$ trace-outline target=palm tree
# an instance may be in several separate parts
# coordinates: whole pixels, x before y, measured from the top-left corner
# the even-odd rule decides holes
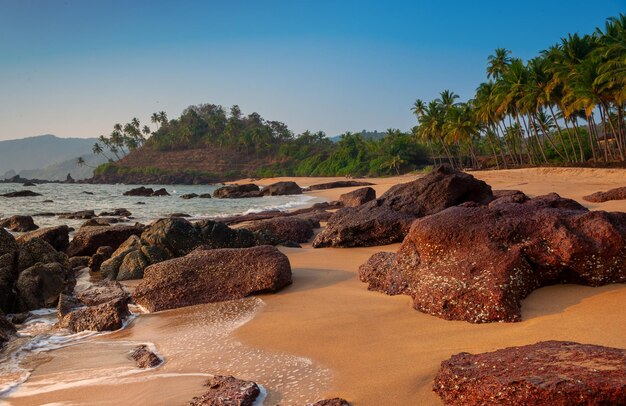
[[[511,51],[507,50],[504,48],[498,48],[494,51],[494,55],[490,55],[488,58],[487,76],[488,78],[499,79],[507,70],[512,61],[511,55]]]

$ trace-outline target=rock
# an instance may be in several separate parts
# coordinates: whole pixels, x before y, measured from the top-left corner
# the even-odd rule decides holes
[[[289,195],[293,195],[302,194],[302,188],[292,181],[282,181],[269,185],[265,187],[260,191],[263,196],[272,196]]]
[[[60,293],[64,290],[68,271],[59,263],[54,262],[45,264],[38,263],[31,267],[26,269],[20,273],[15,286],[17,294],[17,311],[26,311],[38,309],[46,307],[56,307]]]
[[[195,193],[191,193],[189,194],[184,194],[179,197],[183,199],[188,199],[197,198],[199,195]]]
[[[522,192],[518,190],[494,190],[493,192],[494,200],[489,203],[492,207],[496,205],[507,203],[523,203],[530,199],[527,195]]]
[[[277,218],[257,221],[245,226],[248,230],[256,232],[264,237],[264,241],[271,245],[277,245],[286,241],[292,241],[298,243],[306,243],[313,235],[313,222],[295,217],[279,217]]]
[[[394,186],[379,198],[355,208],[351,207],[340,209],[329,220],[326,228],[314,240],[313,247],[349,247],[383,245],[401,241],[408,231],[413,220],[436,213],[446,208],[470,201],[482,204],[488,204],[493,198],[490,186],[468,174],[457,171],[447,166],[441,166],[424,177],[411,182]]]
[[[10,193],[0,194],[0,196],[1,196],[9,198],[24,197],[31,197],[42,196],[41,194],[34,192],[30,190],[21,190],[23,191],[8,192]]]
[[[69,227],[64,225],[60,226],[41,228],[36,231],[29,232],[16,238],[20,242],[27,242],[33,238],[37,238],[47,242],[57,251],[65,251],[69,245]]]
[[[587,196],[582,197],[584,200],[595,203],[600,203],[612,200],[626,200],[626,186],[623,187],[615,188],[605,192],[597,192]]]
[[[500,321],[512,322],[521,320],[520,302],[534,290],[543,286],[561,283],[573,283],[591,286],[626,282],[626,213],[591,212],[576,202],[551,193],[520,203],[493,203],[487,206],[452,207],[441,212],[415,221],[397,253],[377,253],[358,270],[360,279],[369,284],[369,289],[392,294],[406,294],[413,297],[415,309],[446,319],[467,321],[477,323]]]
[[[202,194],[201,194],[197,197],[202,198],[211,198],[211,194],[209,193],[204,193]]]
[[[350,406],[350,405],[345,399],[339,398],[331,398],[333,399],[328,399],[320,400],[310,405],[311,406]]]
[[[175,213],[173,213],[168,216],[170,218],[188,218],[192,216],[190,215],[185,213],[179,212]]]
[[[16,335],[16,330],[14,325],[10,321],[6,319],[4,315],[0,311],[0,351],[5,344],[7,342]]]
[[[211,248],[246,248],[259,245],[258,235],[246,229],[233,229],[220,222],[211,220],[202,220],[193,225],[198,231],[202,239],[202,245]]]
[[[87,256],[78,256],[70,258],[69,259],[68,261],[70,269],[82,269],[88,267],[91,259],[91,257]]]
[[[33,221],[32,217],[28,216],[19,215],[15,215],[5,219],[0,219],[0,227],[4,227],[9,229],[15,232],[26,232],[35,230],[39,228]]]
[[[66,178],[65,182],[68,183],[74,183],[75,181],[69,172],[66,177]]]
[[[375,190],[370,187],[365,187],[340,195],[339,199],[342,203],[344,207],[357,207],[372,200],[376,199],[376,194]]]
[[[88,220],[80,226],[80,228],[85,227],[89,227],[108,226],[112,224],[116,224],[120,222],[120,219],[116,218],[104,217],[99,217]]]
[[[116,226],[110,227],[106,226],[92,227],[83,227],[77,231],[66,252],[70,257],[77,256],[94,255],[99,247],[104,246],[109,246],[115,249],[119,246],[132,235],[140,235],[143,231],[143,227],[137,226]]]
[[[514,405],[611,405],[626,404],[626,350],[601,346],[559,341],[546,341],[530,345],[506,348],[492,352],[474,355],[467,353],[460,353],[443,362],[434,382],[433,390],[439,395],[446,404],[480,405],[491,404]]]
[[[224,376],[216,375],[209,379],[205,385],[209,389],[206,393],[198,397],[194,397],[192,401],[188,403],[188,406],[217,406],[221,405],[246,406],[252,406],[254,402],[261,392],[257,384],[251,381],[246,381],[235,378],[231,376]]]
[[[81,220],[79,219],[87,220],[96,217],[94,210],[81,210],[83,211],[79,211],[70,213],[63,213],[59,214],[59,218],[68,219],[74,219]]]
[[[152,196],[170,196],[170,195],[166,190],[165,188],[161,188],[156,190],[155,190]]]
[[[123,299],[128,300],[130,296],[120,283],[115,281],[104,280],[95,283],[91,285],[86,289],[80,292],[76,293],[76,298],[82,303],[88,306],[96,306],[105,303],[117,301]]]
[[[158,311],[204,303],[236,299],[262,292],[275,292],[291,283],[291,270],[288,258],[275,248],[270,246],[261,246],[252,248],[234,249],[198,249],[184,257],[173,259],[152,265],[145,269],[143,279],[136,288],[133,294],[134,301],[152,311]]]
[[[170,258],[184,255],[192,251],[198,246],[202,244],[202,240],[199,230],[189,222],[180,218],[174,218],[172,219],[161,219],[156,221],[146,230],[141,235],[141,239],[148,245],[158,246]]]
[[[141,202],[137,202],[134,204],[139,205],[144,205],[147,203],[143,202],[139,201]]]
[[[129,358],[135,361],[137,367],[144,369],[149,368],[153,368],[161,364],[162,360],[153,352],[145,345],[139,345],[133,349],[129,355]]]
[[[258,186],[254,184],[248,184],[240,185],[235,184],[231,185],[227,185],[217,189],[213,193],[213,198],[238,198],[257,197],[261,196],[260,190]]]
[[[299,244],[293,241],[287,240],[288,241],[281,242],[280,245],[284,247],[291,248],[301,248],[303,247]]]
[[[68,329],[73,332],[78,332],[87,330],[92,331],[112,331],[117,330],[123,327],[124,318],[130,314],[128,307],[128,299],[119,299],[94,306],[90,306],[76,309],[65,315],[60,322],[60,326]]]
[[[42,203],[52,203],[55,201],[48,199],[44,200],[43,199]]]
[[[118,272],[115,279],[118,280],[124,280],[141,279],[144,274],[144,269],[150,264],[141,250],[134,250],[136,251],[129,252],[125,255],[118,269]]]
[[[102,246],[97,249],[95,254],[91,256],[89,261],[88,266],[92,272],[99,272],[101,267],[102,263],[110,258],[114,251],[112,247],[108,246]]]
[[[64,253],[56,251],[50,244],[38,238],[32,238],[25,242],[19,241],[19,251],[17,267],[20,272],[38,263],[46,264],[54,262],[65,265],[67,264],[67,257]]]
[[[25,187],[32,187],[36,186],[36,184],[30,181],[25,182],[22,186]]]
[[[143,186],[140,187],[132,189],[123,193],[124,196],[143,196],[148,197],[153,195],[154,191],[152,188],[147,188]]]
[[[371,186],[375,184],[367,182],[358,181],[354,181],[350,180],[351,181],[337,181],[326,183],[313,185],[309,186],[309,190],[323,190],[335,188],[354,187],[367,186]]]
[[[100,217],[106,216],[121,217],[128,217],[132,216],[132,213],[128,210],[124,208],[117,208],[110,212],[106,212],[106,211],[99,214]]]
[[[131,236],[114,251],[110,256],[111,257],[101,263],[100,270],[102,276],[113,280],[117,279],[120,268],[126,256],[127,255],[132,252],[137,252],[141,253],[140,250],[142,243],[141,239],[137,235]]]
[[[57,316],[59,320],[62,320],[65,315],[70,313],[74,309],[85,306],[85,304],[76,297],[72,295],[61,293],[58,298],[57,311]]]
[[[82,191],[81,194],[90,195],[94,195],[94,193],[92,192],[86,191]]]

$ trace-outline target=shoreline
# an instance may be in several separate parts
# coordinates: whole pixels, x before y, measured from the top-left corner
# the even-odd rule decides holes
[[[59,388],[52,393],[27,397],[2,399],[16,405],[67,400],[114,404],[109,395],[113,385],[124,393],[124,400],[154,404],[164,401],[181,404],[202,392],[201,377],[188,374],[225,373],[256,381],[269,390],[265,404],[299,404],[293,390],[279,386],[287,377],[282,372],[295,369],[288,364],[292,361],[302,368],[308,365],[315,382],[298,381],[309,395],[321,398],[341,396],[357,406],[383,404],[442,404],[432,389],[432,381],[441,361],[461,351],[474,353],[554,339],[626,348],[626,286],[617,284],[594,288],[577,285],[556,285],[538,289],[522,302],[522,322],[476,324],[444,320],[413,310],[409,296],[389,296],[367,290],[367,285],[358,280],[357,270],[374,252],[396,250],[399,244],[362,248],[312,248],[309,241],[301,249],[278,247],[290,259],[293,275],[293,284],[277,293],[258,296],[263,305],[255,309],[250,319],[214,341],[228,343],[230,339],[241,344],[228,354],[223,345],[210,350],[205,334],[210,323],[204,316],[211,314],[216,327],[222,328],[230,322],[220,318],[224,313],[229,317],[243,314],[232,301],[148,314],[137,318],[125,329],[47,354],[52,358],[34,369],[31,384],[59,373],[58,368],[74,368],[103,365],[107,356],[118,365],[126,361],[122,349],[112,349],[100,357],[86,355],[100,347],[97,342],[111,343],[153,341],[166,361],[163,367],[140,373],[146,380],[123,383],[117,380],[87,388]],[[472,171],[472,175],[487,182],[495,189],[519,189],[532,196],[553,192],[576,200],[592,210],[626,211],[626,200],[596,204],[583,201],[582,196],[598,191],[626,185],[626,170],[614,169],[527,168],[495,171]],[[412,181],[418,174],[390,178],[358,179],[373,183],[378,196],[394,184]],[[261,186],[283,180],[293,180],[301,186],[346,178],[268,178],[253,181]],[[336,200],[339,195],[360,187],[313,191],[304,194],[327,200]],[[260,354],[266,358],[252,358],[258,365],[242,365],[237,350],[250,358]],[[166,374],[161,378],[148,378],[150,374]]]

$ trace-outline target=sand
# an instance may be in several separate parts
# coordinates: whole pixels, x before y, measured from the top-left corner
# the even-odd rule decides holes
[[[204,305],[141,316],[127,329],[90,340],[78,345],[48,353],[48,358],[37,368],[28,382],[7,401],[17,405],[68,401],[73,404],[181,404],[202,392],[203,374],[224,373],[256,381],[269,390],[265,405],[301,405],[323,397],[342,396],[357,406],[371,405],[440,404],[440,400],[432,391],[432,381],[441,361],[458,352],[483,352],[514,345],[521,345],[554,339],[626,348],[626,285],[615,285],[593,288],[574,285],[560,285],[538,289],[522,302],[522,322],[475,325],[469,323],[444,320],[412,310],[410,297],[369,292],[356,275],[358,267],[377,251],[397,249],[398,244],[382,247],[343,249],[313,249],[306,243],[302,249],[281,248],[289,257],[293,271],[293,285],[276,294],[226,303]],[[598,191],[626,185],[626,170],[570,169],[557,168],[475,172],[474,176],[486,181],[496,189],[519,189],[532,196],[552,192],[580,201],[591,209],[626,211],[626,201],[591,204],[581,200],[582,196]],[[137,342],[152,342],[167,361],[164,366],[152,371],[136,373],[124,353]],[[375,183],[379,194],[395,183],[413,180],[415,175],[381,179],[364,179]],[[274,178],[254,181],[262,186],[280,180],[294,180],[302,186],[333,180],[316,178]],[[313,192],[320,199],[333,200],[354,187]],[[82,378],[86,373],[103,377],[86,382]],[[66,386],[50,387],[50,380],[64,381]],[[77,376],[71,387],[67,386],[73,373]]]

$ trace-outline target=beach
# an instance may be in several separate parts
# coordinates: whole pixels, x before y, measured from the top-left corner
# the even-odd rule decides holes
[[[432,391],[433,379],[442,361],[459,352],[477,353],[546,340],[561,340],[626,348],[626,286],[618,284],[594,288],[575,285],[558,285],[538,289],[522,302],[522,322],[477,324],[445,320],[413,310],[409,296],[389,296],[367,290],[367,285],[358,280],[357,270],[372,254],[382,251],[396,251],[399,244],[362,248],[314,248],[308,243],[299,248],[280,248],[288,257],[293,271],[293,284],[275,294],[266,294],[237,301],[209,304],[138,316],[123,330],[83,340],[79,344],[42,354],[29,380],[5,400],[8,404],[23,405],[52,403],[73,404],[183,404],[203,392],[202,384],[209,374],[226,374],[257,382],[267,390],[266,405],[300,405],[320,399],[340,396],[355,405],[441,404],[439,397]],[[593,210],[626,211],[626,200],[592,204],[581,199],[585,195],[626,185],[626,169],[534,168],[526,169],[470,172],[474,176],[490,184],[494,190],[518,189],[532,197],[553,192],[575,200]],[[136,372],[124,355],[135,343],[150,343],[165,360],[165,364],[153,370]],[[397,177],[359,180],[372,182],[378,196],[395,184],[415,180],[415,174]],[[302,187],[341,178],[267,178],[253,181],[260,186],[286,180],[296,181]],[[331,201],[356,188],[339,188],[305,193],[317,200]],[[126,282],[130,290],[136,283]]]

